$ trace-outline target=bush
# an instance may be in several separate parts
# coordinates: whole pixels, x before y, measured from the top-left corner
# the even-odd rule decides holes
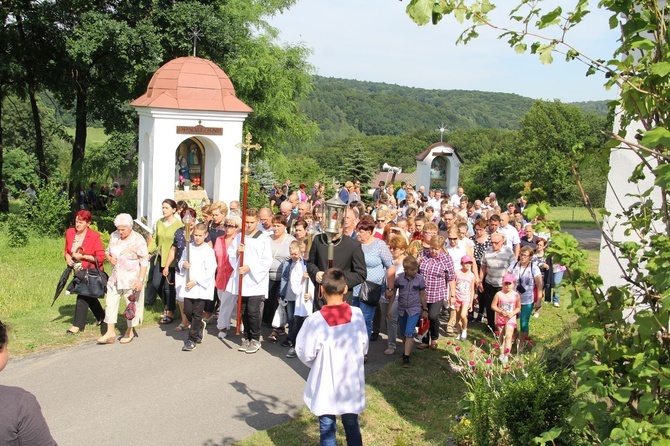
[[[25,201],[21,208],[21,214],[28,219],[34,232],[38,235],[61,237],[68,225],[71,207],[68,199],[65,194],[61,194],[61,190],[56,182],[43,184],[39,187],[35,202]]]
[[[510,445],[522,446],[534,444],[534,438],[553,428],[561,428],[561,434],[554,440],[553,445],[573,445],[577,443],[575,432],[571,427],[569,421],[570,408],[574,402],[573,393],[573,384],[567,371],[552,373],[548,373],[543,363],[535,363],[528,366],[528,375],[525,379],[507,382],[503,385],[499,397],[495,403],[494,416],[506,429]]]
[[[5,226],[5,230],[7,234],[8,246],[12,248],[16,248],[26,246],[31,238],[31,228],[28,220],[23,214],[9,214]]]

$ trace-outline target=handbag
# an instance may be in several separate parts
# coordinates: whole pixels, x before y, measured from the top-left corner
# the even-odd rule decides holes
[[[75,273],[73,280],[68,286],[67,291],[72,294],[95,297],[96,298],[103,298],[107,289],[108,276],[106,272],[100,268],[96,257],[95,262],[95,268],[83,269]]]
[[[137,291],[133,291],[129,297],[128,296],[129,303],[127,304],[125,309],[123,313],[124,317],[128,320],[131,320],[135,318],[136,313],[136,309]]]
[[[279,304],[275,313],[273,317],[272,323],[272,327],[276,329],[284,328],[287,322],[287,316],[285,306],[286,308],[286,301],[280,300]]]
[[[420,318],[417,324],[417,333],[420,338],[424,337],[425,335],[428,331],[430,327],[430,320],[426,317],[420,317]]]
[[[363,302],[369,306],[376,307],[380,301],[381,295],[381,285],[370,281],[366,281],[361,284],[361,288],[359,294],[359,301]]]

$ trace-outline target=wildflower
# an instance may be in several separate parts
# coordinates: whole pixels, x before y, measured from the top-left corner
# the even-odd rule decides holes
[[[510,368],[510,366],[506,366],[505,365],[504,370],[509,370]]]
[[[504,352],[505,354],[509,354],[510,350],[509,348],[506,348]]]
[[[464,418],[463,423],[465,426],[469,426],[470,424],[470,420],[466,419],[465,420]]]
[[[523,368],[523,364],[520,362],[516,365],[521,368],[522,366]]]
[[[491,375],[491,374],[487,372],[485,375],[486,377],[490,377]]]
[[[475,350],[471,349],[470,348],[469,353],[473,353],[474,351]]]
[[[500,344],[496,343],[493,344],[494,348],[499,348],[500,346]]]
[[[458,415],[455,419],[456,422],[461,422],[462,418],[459,416]]]
[[[531,347],[534,345],[533,342],[528,342],[528,345]]]
[[[492,361],[490,358],[486,360],[487,365],[488,364],[491,364],[492,362]]]
[[[447,341],[447,345],[451,345],[451,341]]]
[[[500,333],[500,331],[495,331],[494,333],[497,337]]]
[[[526,338],[527,341],[530,341],[531,339],[530,335],[529,337],[528,335]]]
[[[482,339],[481,342],[482,345],[486,344],[486,340]]]
[[[474,367],[475,366],[475,362],[473,361],[471,361],[470,360],[469,365]]]
[[[485,355],[487,353],[483,350],[481,350],[481,353]]]
[[[457,347],[456,346],[455,351],[457,351],[457,352],[461,350],[461,348],[459,347]]]

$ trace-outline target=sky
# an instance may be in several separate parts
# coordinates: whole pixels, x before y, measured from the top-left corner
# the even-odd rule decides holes
[[[417,26],[405,12],[409,0],[301,0],[289,10],[269,20],[270,24],[280,30],[280,42],[301,44],[313,51],[308,60],[321,76],[387,83],[420,88],[471,90],[513,93],[532,98],[568,102],[615,99],[617,90],[605,90],[605,77],[599,74],[585,77],[586,66],[578,62],[565,62],[561,54],[555,55],[553,64],[543,65],[535,54],[518,54],[503,40],[498,40],[495,31],[483,30],[479,38],[466,45],[455,43],[464,27],[451,17],[445,17],[436,25]],[[610,59],[615,48],[617,35],[608,28],[609,14],[596,10],[582,23],[568,34],[568,39],[582,52],[595,58]],[[494,15],[499,23],[504,22],[508,10],[517,5],[516,1],[500,0],[495,2],[500,11]]]

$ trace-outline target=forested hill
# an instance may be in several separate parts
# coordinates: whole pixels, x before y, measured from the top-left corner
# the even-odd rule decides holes
[[[434,90],[401,86],[391,84],[314,76],[314,92],[300,105],[311,119],[318,123],[327,141],[336,135],[327,135],[332,132],[340,135],[357,133],[365,135],[400,135],[424,130],[435,131],[443,123],[449,130],[483,128],[517,129],[523,116],[528,112],[534,100],[514,94],[463,90]],[[572,104],[590,112],[605,115],[607,110],[605,101],[592,101]]]

